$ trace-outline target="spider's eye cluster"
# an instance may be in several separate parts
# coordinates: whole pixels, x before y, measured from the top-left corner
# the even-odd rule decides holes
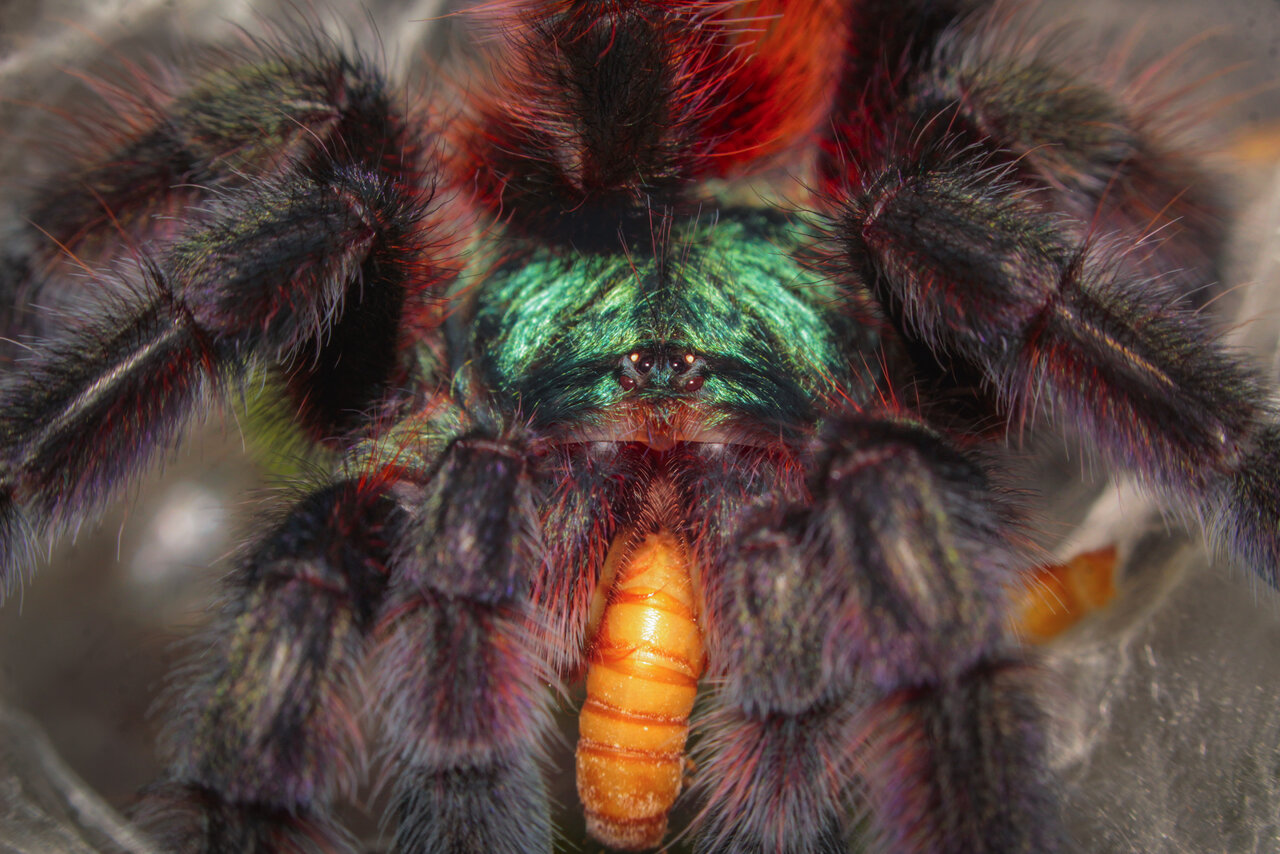
[[[697,392],[704,384],[705,361],[690,349],[642,348],[633,350],[623,357],[618,382],[626,392],[639,388],[665,389],[685,393]]]
[[[646,375],[652,370],[655,360],[652,354],[644,351],[636,350],[629,354],[627,358],[637,372],[642,375]]]

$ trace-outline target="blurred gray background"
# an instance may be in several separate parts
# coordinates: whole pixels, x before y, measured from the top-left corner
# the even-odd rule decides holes
[[[1211,565],[1195,534],[1185,535],[1124,484],[1111,486],[1102,475],[1083,479],[1075,453],[1049,447],[1029,483],[1047,494],[1046,524],[1064,554],[1095,544],[1119,544],[1123,561],[1119,601],[1055,642],[1048,654],[1061,677],[1055,681],[1056,752],[1080,852],[1280,852],[1280,598],[1237,569]],[[49,563],[0,609],[0,697],[24,717],[0,715],[0,851],[110,850],[113,843],[132,846],[125,831],[78,787],[80,777],[112,808],[121,808],[158,772],[153,745],[158,722],[151,710],[186,636],[201,623],[228,554],[246,527],[267,474],[246,450],[234,419],[216,416],[102,522],[54,548]],[[1130,71],[1173,55],[1162,86],[1197,83],[1186,101],[1196,144],[1205,148],[1232,202],[1234,239],[1227,278],[1234,294],[1221,305],[1242,321],[1232,334],[1274,372],[1280,277],[1280,202],[1275,175],[1280,153],[1280,2],[1271,0],[1091,0],[1040,3],[1033,13],[1044,20],[1076,20],[1066,31],[1096,58],[1125,55]],[[123,59],[184,57],[203,41],[230,38],[236,25],[252,31],[294,4],[194,2],[190,0],[0,2],[0,237],[20,216],[21,187],[53,161],[49,140],[58,117],[39,105],[74,110],[87,94],[76,72],[107,73]],[[459,25],[431,19],[452,8],[442,2],[304,5],[384,53],[397,76],[415,86],[430,63],[459,49]],[[570,770],[566,770],[560,800],[570,848],[580,840]],[[355,806],[350,820],[365,834],[374,834],[377,807]],[[45,732],[65,767],[44,751],[32,721]],[[571,746],[556,751],[564,769],[572,769]],[[568,746],[575,724],[566,717]]]

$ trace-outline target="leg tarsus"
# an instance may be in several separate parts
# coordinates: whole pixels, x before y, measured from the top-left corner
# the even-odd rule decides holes
[[[863,742],[859,763],[864,792],[869,801],[873,831],[884,851],[947,854],[1042,852],[1046,854],[1059,850],[1064,834],[1049,773],[1044,763],[1046,716],[1036,700],[1034,671],[1021,662],[988,661],[945,683],[896,691],[863,712]]]
[[[697,724],[712,734],[696,756],[698,782],[693,795],[706,803],[696,820],[698,854],[839,854],[848,850],[848,813],[853,798],[854,772],[850,706],[839,702],[798,713],[749,714],[719,698],[721,705]]]
[[[226,801],[219,793],[195,784],[168,783],[155,785],[146,790],[133,818],[139,826],[157,828],[152,837],[166,854],[356,854],[360,850],[355,841],[329,817],[306,810],[288,810]]]
[[[1205,517],[1210,536],[1230,554],[1238,556],[1273,587],[1280,588],[1280,424],[1269,424],[1257,432],[1249,449],[1236,460],[1234,470],[1214,480],[1207,490]]]
[[[432,772],[417,770],[403,775],[397,784],[396,816],[399,820],[395,850],[420,854],[535,854],[552,850],[552,834],[545,781],[537,764],[528,757]]]

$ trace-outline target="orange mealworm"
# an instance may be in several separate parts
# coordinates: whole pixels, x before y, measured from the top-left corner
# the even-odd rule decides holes
[[[618,850],[642,850],[658,846],[666,832],[669,812],[682,786],[685,766],[684,749],[698,682],[706,660],[697,618],[688,550],[673,531],[661,525],[625,549],[630,537],[619,536],[601,582],[609,596],[589,656],[587,698],[580,716],[580,738],[577,749],[577,783],[591,836]],[[617,573],[610,587],[607,576]],[[618,551],[626,554],[615,562]]]

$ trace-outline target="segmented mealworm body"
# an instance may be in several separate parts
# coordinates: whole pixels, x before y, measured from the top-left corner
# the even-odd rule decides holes
[[[606,607],[592,645],[587,680],[587,698],[581,714],[577,761],[577,783],[591,835],[615,849],[642,850],[659,846],[666,832],[669,812],[683,782],[688,721],[706,659],[697,617],[688,551],[677,535],[665,526],[643,535],[619,560]]]

